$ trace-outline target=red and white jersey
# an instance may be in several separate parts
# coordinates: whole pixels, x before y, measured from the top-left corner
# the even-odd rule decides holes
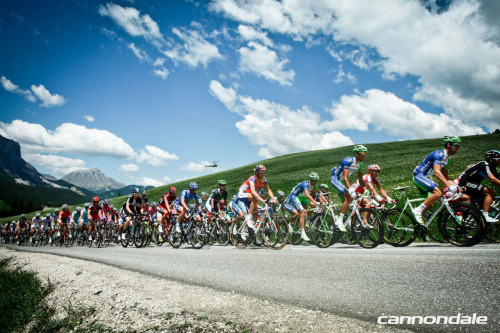
[[[378,178],[374,177],[376,178],[373,177],[369,174],[365,174],[363,177],[364,182],[367,184],[371,183],[375,185],[376,186],[380,186],[380,184]],[[351,187],[351,189],[353,189],[358,193],[363,193],[364,191],[364,189],[360,186],[359,181],[358,179]]]

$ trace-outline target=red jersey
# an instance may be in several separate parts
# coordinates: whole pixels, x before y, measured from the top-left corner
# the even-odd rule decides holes
[[[102,210],[102,206],[98,205],[91,205],[89,208],[89,213],[90,217],[94,220],[99,220],[100,218],[99,212]]]

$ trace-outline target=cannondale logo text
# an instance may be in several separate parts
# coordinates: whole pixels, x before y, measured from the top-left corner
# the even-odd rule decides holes
[[[458,314],[453,316],[387,316],[383,315],[378,317],[377,322],[378,324],[387,325],[483,325],[487,324],[488,318],[487,316],[479,316],[475,313],[471,316],[462,314]]]

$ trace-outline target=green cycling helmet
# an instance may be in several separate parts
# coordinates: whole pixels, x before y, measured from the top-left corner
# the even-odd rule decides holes
[[[218,183],[218,185],[227,185],[227,184],[226,180],[219,180]]]
[[[309,178],[313,180],[317,180],[315,181],[319,180],[319,177],[317,173],[313,172],[312,171],[309,175]]]
[[[363,145],[357,145],[353,148],[353,152],[367,152],[367,148]]]
[[[329,189],[328,185],[326,184],[321,184],[320,187],[321,189],[325,188],[323,189]]]
[[[457,136],[445,136],[443,140],[445,144],[446,143],[450,143],[454,144],[461,143],[461,139]]]

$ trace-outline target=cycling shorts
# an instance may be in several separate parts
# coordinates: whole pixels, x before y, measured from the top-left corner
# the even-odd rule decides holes
[[[480,200],[484,198],[485,196],[483,190],[484,192],[484,186],[480,184],[477,184],[461,180],[458,186],[465,187],[465,194],[466,194],[474,200]]]
[[[250,204],[249,200],[247,204],[246,202],[239,200],[241,199],[237,199],[232,201],[232,208],[235,213],[237,214],[240,212],[244,212],[242,213],[247,214],[249,210],[250,206]]]
[[[346,191],[347,193],[347,189],[345,186],[340,180],[338,177],[334,176],[332,176],[330,182],[334,189],[338,191],[339,195],[343,196]]]
[[[421,195],[425,196],[429,193],[432,193],[434,189],[438,186],[435,182],[428,178],[427,178],[422,174],[416,174],[418,175],[414,175],[413,180],[414,185],[417,187],[420,192]]]
[[[284,203],[284,209],[290,212],[293,212],[293,210],[302,211],[303,209],[303,207],[298,197],[294,195],[289,195],[286,199]]]

